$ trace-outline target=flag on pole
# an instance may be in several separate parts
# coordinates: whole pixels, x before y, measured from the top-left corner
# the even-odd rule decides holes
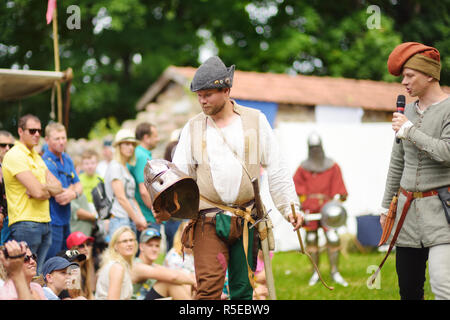
[[[49,24],[51,22],[53,17],[53,13],[56,7],[56,0],[48,0],[48,5],[46,15],[47,24]]]

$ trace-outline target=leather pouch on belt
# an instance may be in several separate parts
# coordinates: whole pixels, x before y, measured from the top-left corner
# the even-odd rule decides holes
[[[183,247],[187,248],[192,249],[194,245],[194,231],[195,223],[198,221],[195,219],[191,219],[188,224],[183,231],[181,238],[181,240]]]
[[[449,187],[445,186],[447,187],[443,187],[436,189],[438,193],[438,195],[443,205],[444,212],[448,223],[450,224],[450,196]]]
[[[233,244],[236,240],[242,236],[243,232],[243,219],[239,217],[235,216],[230,216],[221,213],[217,213],[215,217],[216,228],[216,232],[219,237],[229,245]]]
[[[382,227],[382,235],[378,245],[379,246],[383,245],[388,239],[393,227],[395,220],[397,208],[398,199],[398,195],[396,193],[393,198],[391,202],[387,216],[384,224]]]

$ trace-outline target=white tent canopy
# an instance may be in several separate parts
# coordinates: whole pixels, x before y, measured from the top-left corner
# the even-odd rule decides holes
[[[72,77],[72,70],[70,68],[63,72],[27,70],[3,69],[0,68],[0,100],[16,100],[28,97],[49,89],[54,85],[56,81],[63,82],[70,80]]]

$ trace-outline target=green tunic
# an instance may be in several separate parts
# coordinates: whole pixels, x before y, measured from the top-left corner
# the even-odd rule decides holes
[[[416,103],[407,105],[405,109],[405,115],[414,124],[406,132],[406,139],[402,139],[399,144],[394,142],[392,150],[385,191],[382,204],[383,208],[388,208],[393,195],[401,187],[409,191],[429,191],[444,186],[450,186],[450,97],[438,103],[430,106],[421,114],[416,107]],[[450,226],[446,220],[442,205],[437,195],[429,197],[416,199],[412,202],[396,243],[397,246],[421,248],[421,246],[428,247],[439,244],[450,243]],[[398,203],[396,221],[391,234],[391,239],[401,214],[406,198],[403,194],[400,194]]]

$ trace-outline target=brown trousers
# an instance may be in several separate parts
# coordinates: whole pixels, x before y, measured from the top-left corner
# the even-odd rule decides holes
[[[247,264],[242,242],[242,236],[241,219],[236,217],[231,217],[229,233],[227,241],[217,235],[215,219],[211,217],[206,217],[197,220],[194,227],[194,246],[193,248],[195,271],[196,269],[197,293],[195,298],[199,300],[205,300],[209,299],[220,300],[224,285],[227,269],[229,267],[229,292],[231,299],[251,299],[253,290],[248,279]],[[252,262],[254,256],[250,249],[248,254],[251,268],[256,264]],[[249,247],[252,248],[253,239],[249,240]]]
[[[207,299],[220,300],[223,289],[229,257],[228,247],[226,243],[220,239],[217,235],[214,222],[212,217],[206,217],[203,219],[199,219],[195,225],[194,234],[194,246],[193,250],[197,284],[197,293],[195,298],[201,300]]]

